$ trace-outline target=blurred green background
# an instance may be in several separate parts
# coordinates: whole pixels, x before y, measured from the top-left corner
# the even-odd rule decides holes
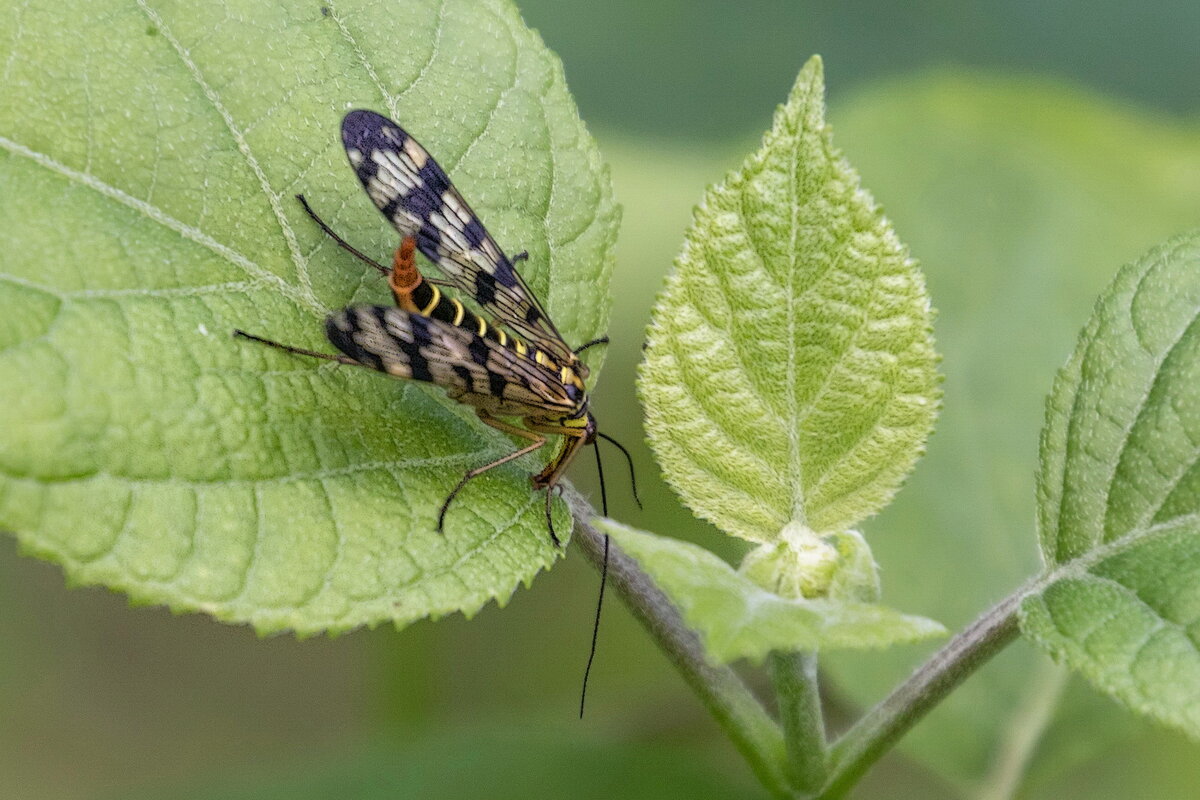
[[[959,628],[1037,569],[1033,483],[1043,398],[1097,295],[1123,262],[1200,221],[1200,47],[1200,4],[1091,2],[811,3],[713,0],[591,3],[527,0],[521,11],[562,59],[578,104],[610,164],[625,215],[614,286],[613,342],[595,403],[603,428],[635,449],[646,510],[633,509],[618,461],[609,461],[612,516],[648,530],[691,538],[734,559],[740,550],[682,510],[659,480],[641,434],[632,380],[651,304],[701,193],[751,151],[808,56],[823,54],[835,137],[928,273],[945,376],[945,409],[926,456],[893,507],[864,526],[883,569],[885,601]],[[575,553],[502,609],[394,630],[362,631],[335,639],[256,638],[250,631],[154,609],[130,609],[125,599],[97,589],[69,590],[57,568],[17,556],[10,537],[0,541],[0,791],[6,798],[351,797],[761,797],[753,776],[619,603],[608,604],[584,722],[574,719],[598,579]],[[1194,798],[1200,748],[1138,721],[1018,642],[922,724],[867,777],[856,797]],[[909,649],[830,658],[826,695],[838,725],[884,693],[929,651]],[[1049,720],[1033,747],[1022,747],[1040,714]],[[579,484],[595,494],[586,460],[574,471]]]

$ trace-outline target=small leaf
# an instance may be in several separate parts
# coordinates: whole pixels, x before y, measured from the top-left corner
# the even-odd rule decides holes
[[[929,302],[920,272],[851,168],[834,147],[824,116],[821,62],[815,57],[801,72],[786,105],[779,109],[760,149],[721,184],[709,190],[694,219],[675,269],[655,309],[639,381],[650,441],[667,478],[693,510],[729,533],[757,542],[776,542],[789,521],[821,534],[845,530],[885,505],[920,454],[936,413],[939,397]]]
[[[758,663],[772,650],[817,652],[823,650],[877,648],[944,635],[945,629],[935,621],[900,613],[888,607],[859,602],[824,599],[786,598],[763,589],[709,551],[697,545],[632,529],[607,519],[596,522],[649,573],[678,606],[688,625],[699,632],[712,659],[726,663],[743,657]]]
[[[1200,632],[1195,623],[1200,614],[1200,312],[1200,232],[1174,239],[1124,268],[1101,297],[1072,357],[1055,380],[1042,437],[1038,498],[1042,552],[1049,568],[1045,579],[1021,607],[1023,631],[1052,654],[1134,710],[1200,736]]]
[[[0,527],[14,530],[27,550],[63,564],[73,582],[106,584],[137,599],[274,629],[308,632],[476,610],[491,599],[502,600],[558,556],[546,534],[541,498],[528,485],[530,462],[503,467],[469,485],[449,511],[446,537],[433,531],[438,508],[462,472],[514,447],[434,389],[275,352],[231,337],[234,327],[299,346],[329,351],[322,337],[324,315],[351,302],[390,302],[385,282],[324,237],[291,196],[302,191],[333,227],[363,251],[386,260],[398,238],[365,196],[343,153],[337,128],[344,110],[366,106],[395,118],[430,148],[506,250],[530,252],[521,269],[572,344],[603,333],[609,308],[606,290],[618,213],[594,144],[577,117],[558,62],[507,1],[285,3],[73,2],[10,14],[5,81],[0,86],[0,239],[6,244],[0,291]],[[557,527],[570,525],[559,503]]]
[[[784,528],[782,542],[763,544],[746,554],[739,566],[739,572],[761,586],[785,598],[809,598],[826,597],[832,600],[850,600],[873,603],[879,600],[881,592],[878,569],[867,543],[860,533],[852,530],[821,538],[796,523],[790,523]]]

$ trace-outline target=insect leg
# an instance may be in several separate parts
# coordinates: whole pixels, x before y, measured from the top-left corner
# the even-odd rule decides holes
[[[360,363],[345,355],[334,355],[288,345],[247,333],[239,329],[235,329],[233,333],[236,336],[260,343],[289,353],[333,361],[344,364],[356,365]]]
[[[470,480],[492,469],[531,453],[543,446],[547,439],[539,434],[495,418],[482,411],[477,411],[480,421],[498,430],[529,440],[531,444],[519,449],[485,465],[467,471],[444,501],[439,513],[437,531],[442,532],[445,515],[451,502]],[[557,546],[559,542],[551,529],[551,537]]]
[[[585,343],[574,349],[573,352],[577,355],[587,349],[594,346],[603,344],[606,345],[609,343],[609,336],[602,336]]]
[[[580,428],[564,426],[545,426],[535,428],[541,432],[560,435],[564,437],[562,446],[555,458],[548,462],[540,473],[532,477],[532,482],[535,488],[553,487],[559,480],[581,448],[588,444],[584,430]]]
[[[296,197],[303,207],[305,211],[322,230],[328,236],[337,244],[357,258],[373,267],[385,275],[389,275],[391,270],[363,253],[346,241],[330,228],[315,212],[302,194],[297,194]]]
[[[588,443],[584,429],[567,426],[540,426],[534,425],[535,429],[546,433],[561,434],[564,438],[560,449],[554,458],[550,460],[539,474],[530,477],[534,487],[540,489],[544,488],[547,492],[546,505],[546,516],[549,533],[554,544],[559,547],[560,541],[554,531],[551,510],[552,491],[557,487],[561,493],[559,481],[565,471],[580,449]]]

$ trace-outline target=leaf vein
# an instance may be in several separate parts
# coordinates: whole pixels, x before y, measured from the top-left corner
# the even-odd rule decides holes
[[[1154,359],[1153,378],[1138,401],[1138,406],[1122,433],[1122,441],[1115,451],[1117,457],[1113,459],[1104,493],[1105,505],[1103,518],[1102,535],[1107,539],[1110,534],[1109,526],[1114,512],[1114,489],[1121,467],[1126,462],[1126,456],[1130,450],[1133,432],[1151,409],[1149,402],[1160,382],[1165,380],[1163,366],[1184,342],[1187,333],[1192,330],[1200,320],[1200,308],[1194,310],[1187,324],[1183,325],[1168,346],[1164,348],[1160,357]],[[1173,478],[1173,485],[1177,485],[1195,459],[1194,455],[1191,461],[1177,460],[1178,467]],[[1154,509],[1154,513],[1143,512],[1141,520],[1152,519],[1169,497],[1170,493],[1162,493],[1159,505]],[[1131,310],[1131,316],[1130,325],[1134,327]]]
[[[260,282],[272,285],[274,289],[301,305],[306,306],[323,316],[327,311],[309,293],[302,293],[281,278],[232,248],[218,241],[206,233],[167,214],[159,208],[133,196],[89,174],[75,170],[45,154],[37,152],[21,144],[0,136],[0,149],[27,158],[73,182],[88,188],[133,210],[187,239],[212,251]]]
[[[349,43],[354,54],[376,88],[379,92],[384,103],[393,118],[397,116],[396,100],[386,88],[378,73],[367,56],[365,51],[345,24],[343,17],[336,9],[332,0],[327,0],[330,17],[334,22],[343,38]],[[434,48],[436,52],[436,40],[435,40]]]
[[[226,108],[215,89],[208,83],[198,65],[192,59],[188,51],[174,35],[160,15],[143,0],[137,0],[139,6],[159,31],[163,39],[169,43],[176,54],[213,108],[221,118],[252,173],[258,181],[264,195],[277,221],[295,266],[297,278],[301,285],[302,293],[311,307],[321,308],[316,299],[308,272],[308,262],[303,258],[293,230],[282,208],[279,194],[274,191],[264,170],[251,150],[244,134],[237,125],[230,110]]]
[[[448,0],[441,0],[438,9],[435,28],[432,40],[432,44],[428,58],[418,71],[417,76],[402,90],[394,96],[389,104],[389,110],[394,118],[398,116],[398,108],[400,100],[419,83],[423,80],[427,72],[439,53],[444,30],[444,26]]]

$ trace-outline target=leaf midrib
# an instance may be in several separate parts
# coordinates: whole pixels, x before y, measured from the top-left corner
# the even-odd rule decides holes
[[[1113,509],[1113,487],[1121,466],[1125,461],[1132,435],[1149,409],[1148,402],[1162,375],[1162,367],[1183,341],[1187,333],[1200,319],[1200,308],[1194,308],[1166,347],[1157,354],[1151,354],[1153,363],[1153,378],[1139,399],[1137,409],[1122,432],[1122,441],[1110,463],[1104,489],[1104,512],[1098,521],[1098,536],[1107,536]],[[1057,528],[1054,533],[1056,554],[1062,554],[1064,543],[1064,520],[1071,521],[1066,506],[1074,483],[1071,478],[1077,459],[1068,458],[1063,468],[1062,487],[1058,503]],[[1080,423],[1089,415],[1081,407],[1085,394],[1077,384],[1075,389],[1064,447],[1078,446]],[[1141,288],[1154,269],[1153,267],[1144,271],[1128,292],[1128,301],[1119,308],[1128,322],[1128,329],[1136,338],[1144,351],[1133,313],[1133,306]],[[1098,342],[1104,335],[1098,330],[1087,346],[1087,352],[1080,364],[1079,381],[1084,380],[1083,374]],[[1172,486],[1177,486],[1179,481],[1195,463],[1200,447],[1195,447],[1191,460],[1181,464]],[[1171,491],[1165,491],[1152,512],[1144,514],[1142,518],[1152,520],[1162,508],[1162,504],[1171,496]],[[1111,542],[1119,542],[1136,533],[1137,527]],[[1165,256],[1155,266],[1166,262]]]
[[[1145,528],[1134,528],[1122,536],[1091,549],[1084,553],[1054,567],[1035,580],[1025,593],[1028,597],[1037,594],[1056,582],[1068,578],[1083,577],[1089,574],[1092,567],[1112,557],[1123,554],[1158,538],[1174,534],[1190,525],[1195,531],[1200,532],[1200,511],[1189,514],[1181,515]]]
[[[299,291],[291,284],[231,247],[218,241],[207,233],[164,212],[161,208],[133,196],[93,175],[73,169],[51,157],[0,135],[0,149],[28,159],[74,183],[90,189],[135,211],[186,239],[204,247],[238,268],[253,279],[272,286],[280,293],[302,306],[306,306],[323,316],[327,312],[311,294]]]

